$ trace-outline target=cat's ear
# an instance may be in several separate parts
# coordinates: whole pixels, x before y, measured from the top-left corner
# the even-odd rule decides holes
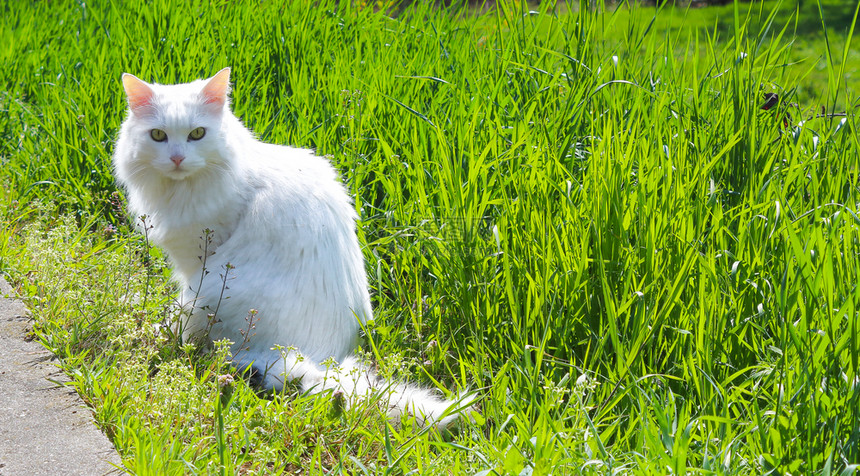
[[[204,103],[220,109],[227,103],[230,86],[229,82],[230,68],[228,67],[221,70],[214,76],[208,80],[201,92],[201,97]]]
[[[128,73],[122,74],[122,80],[129,106],[134,114],[144,114],[150,112],[154,104],[154,92],[147,83]]]

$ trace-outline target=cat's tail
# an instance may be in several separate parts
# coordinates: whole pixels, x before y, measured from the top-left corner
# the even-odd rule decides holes
[[[474,402],[474,395],[465,395],[451,400],[441,398],[436,391],[401,382],[393,382],[380,378],[357,358],[352,356],[345,359],[343,363],[323,369],[309,362],[300,359],[291,362],[292,366],[284,372],[273,372],[270,367],[263,377],[263,386],[276,389],[283,388],[283,375],[287,375],[288,380],[300,379],[302,391],[313,393],[320,393],[331,391],[342,395],[347,408],[356,404],[360,401],[378,401],[386,410],[390,421],[398,423],[406,416],[413,418],[416,425],[420,427],[434,427],[441,431],[454,429],[466,420],[472,420],[471,413],[475,411]]]

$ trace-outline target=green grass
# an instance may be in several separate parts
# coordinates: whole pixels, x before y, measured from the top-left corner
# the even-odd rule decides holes
[[[856,9],[804,1],[800,17],[791,15],[795,2],[704,10],[621,8],[615,11],[554,13],[545,3],[535,14],[507,3],[483,14],[416,4],[394,14],[332,1],[298,5],[154,1],[149,3],[67,4],[6,2],[0,22],[0,161],[4,183],[0,266],[18,285],[34,312],[37,337],[56,353],[133,474],[305,472],[311,474],[576,474],[583,473],[854,474],[860,461],[859,275],[860,267],[860,136],[854,111],[858,57],[851,45]],[[238,379],[229,398],[218,385],[225,354],[202,356],[155,325],[171,314],[172,290],[162,256],[131,229],[111,200],[110,153],[125,108],[119,78],[124,70],[164,84],[204,77],[229,64],[233,69],[235,111],[263,140],[309,147],[331,156],[355,198],[376,313],[363,347],[386,372],[451,391],[479,389],[482,417],[453,438],[385,424],[374,404],[341,413],[329,398],[298,395],[295,390],[264,399]],[[776,91],[784,103],[765,112],[763,93]],[[847,115],[817,117],[821,107]],[[816,34],[821,19],[833,29]]]
[[[841,73],[843,80],[850,83],[860,77],[860,53],[857,48],[847,49],[848,35],[854,22],[856,4],[851,2],[831,1],[748,1],[738,5],[736,18],[734,4],[695,9],[668,6],[656,13],[654,9],[645,8],[633,9],[622,8],[615,11],[616,18],[606,26],[608,34],[623,36],[634,25],[649,24],[653,19],[653,27],[661,34],[676,34],[679,39],[676,54],[680,53],[705,32],[721,43],[738,36],[747,38],[749,49],[759,49],[774,41],[788,48],[779,63],[774,63],[775,74],[763,81],[762,86],[782,95],[791,95],[801,109],[824,108],[827,113],[842,112],[858,106],[842,94],[834,96],[836,85],[831,83],[831,72]],[[714,64],[706,61],[696,63],[700,74],[705,74]],[[708,49],[703,46],[698,51],[700,55],[709,55]]]

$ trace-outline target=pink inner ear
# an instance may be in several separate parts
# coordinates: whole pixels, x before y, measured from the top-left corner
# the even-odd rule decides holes
[[[223,106],[227,101],[227,97],[229,90],[229,81],[230,67],[223,69],[210,79],[208,81],[201,92],[201,96],[206,104],[212,104],[218,106]]]
[[[124,73],[122,77],[122,81],[128,100],[129,105],[133,112],[138,113],[143,113],[145,108],[148,108],[153,105],[153,92],[149,85],[131,74]]]

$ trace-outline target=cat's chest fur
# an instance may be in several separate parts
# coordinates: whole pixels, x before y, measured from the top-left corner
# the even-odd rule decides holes
[[[141,220],[147,236],[153,243],[165,249],[179,276],[186,282],[200,272],[205,263],[233,233],[248,205],[248,193],[237,190],[236,185],[220,183],[198,183],[192,180],[171,181],[146,194],[144,189],[131,197],[132,207]]]
[[[178,277],[187,285],[197,281],[205,270],[211,272],[229,262],[234,264],[239,260],[262,267],[287,250],[261,252],[256,248],[266,248],[283,241],[304,246],[323,245],[319,243],[307,243],[313,238],[308,229],[329,226],[351,234],[354,214],[333,169],[325,159],[313,155],[310,151],[262,143],[258,143],[244,153],[251,155],[250,166],[232,170],[222,175],[208,175],[202,179],[171,180],[141,189],[131,197],[132,205],[138,215],[146,215],[147,233],[152,242],[166,250]],[[240,247],[232,246],[222,253],[222,246],[236,234],[239,227],[243,227],[242,240],[248,235],[256,238],[257,243],[247,243]]]

